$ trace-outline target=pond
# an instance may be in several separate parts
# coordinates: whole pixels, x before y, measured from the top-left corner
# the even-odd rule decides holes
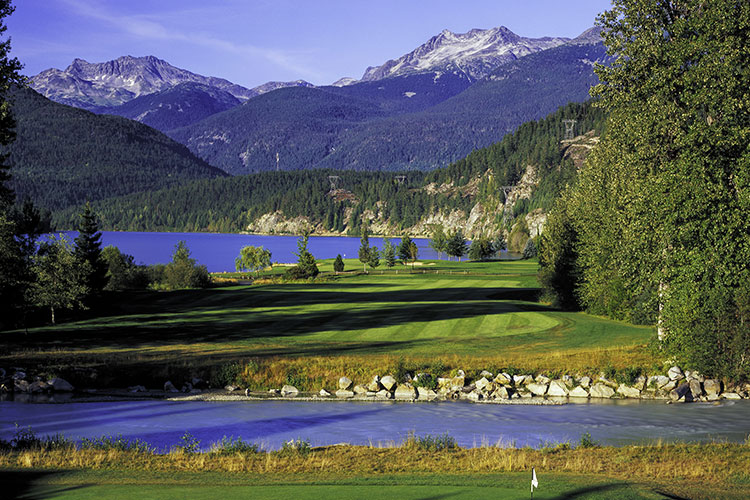
[[[141,438],[163,451],[176,444],[184,433],[189,432],[199,440],[204,448],[226,436],[232,436],[261,445],[266,449],[278,449],[284,441],[301,438],[316,446],[340,443],[386,445],[403,442],[412,432],[419,436],[449,434],[464,448],[484,445],[525,446],[537,447],[562,442],[576,443],[586,431],[601,444],[617,446],[660,441],[703,442],[715,440],[743,442],[750,432],[750,401],[726,401],[719,404],[700,403],[667,405],[663,402],[623,400],[605,402],[557,405],[501,405],[460,402],[420,403],[388,402],[354,402],[258,401],[202,402],[141,401],[38,404],[0,401],[0,438],[9,440],[15,432],[15,424],[30,426],[39,436],[60,433],[74,439],[122,434],[126,438]]]

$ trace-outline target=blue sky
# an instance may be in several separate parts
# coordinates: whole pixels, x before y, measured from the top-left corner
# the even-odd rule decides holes
[[[319,85],[328,84],[344,76],[360,78],[367,66],[380,64],[409,52],[445,28],[460,34],[474,28],[490,28],[503,25],[520,35],[529,37],[556,36],[574,37],[593,25],[596,14],[610,7],[609,0],[423,0],[113,0],[15,0],[16,11],[7,21],[14,55],[25,65],[24,74],[32,76],[49,67],[64,69],[76,56],[91,62],[102,62],[124,55],[154,55],[174,65],[204,75],[222,77],[250,88],[269,81],[306,80]]]

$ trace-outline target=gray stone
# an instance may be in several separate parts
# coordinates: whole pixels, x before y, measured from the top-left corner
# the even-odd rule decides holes
[[[128,387],[128,391],[132,393],[147,392],[147,389],[142,385],[134,385],[136,386],[132,386]]]
[[[176,393],[179,392],[178,390],[171,381],[166,381],[163,388],[164,392]],[[51,380],[50,383],[52,382]]]
[[[23,393],[28,393],[29,391],[29,386],[30,384],[25,380],[21,379],[18,379],[14,380],[14,392]]]
[[[417,395],[415,388],[411,384],[405,383],[399,385],[396,389],[394,395],[395,399],[402,399],[407,400],[416,399]]]
[[[325,389],[324,388],[320,388],[322,389],[318,393],[320,397],[330,397],[331,395],[331,393]]]
[[[537,396],[544,396],[548,389],[548,384],[530,383],[527,387],[530,392]]]
[[[481,378],[475,382],[475,386],[477,390],[484,391],[487,387],[487,386],[491,384],[491,382],[485,377]]]
[[[577,386],[569,392],[569,396],[572,397],[583,398],[587,398],[589,397],[589,393],[583,387],[579,386]]]
[[[669,396],[674,401],[692,401],[693,399],[692,393],[689,384],[683,384],[670,391]]]
[[[501,385],[502,386],[499,386],[493,391],[492,396],[496,399],[509,399],[509,392],[507,388]]]
[[[475,391],[471,391],[473,392],[468,393],[466,397],[470,400],[474,401],[478,401],[482,399],[483,397],[481,393]]]
[[[703,388],[707,395],[716,395],[721,393],[721,381],[713,379],[706,379],[703,383]]]
[[[734,400],[738,400],[742,399],[741,395],[737,393],[733,392],[726,392],[722,394],[723,399]]]
[[[590,387],[590,398],[610,398],[614,396],[615,392],[612,388],[602,383],[597,383]]]
[[[572,376],[566,374],[562,376],[562,380],[568,389],[574,387],[575,383],[575,382]]]
[[[52,388],[55,392],[71,392],[75,389],[71,384],[62,378],[57,377],[51,379],[47,382]]]
[[[346,390],[350,388],[352,386],[353,382],[348,378],[344,376],[339,379],[338,383],[339,389]]]
[[[670,381],[669,377],[663,375],[659,375],[655,377],[655,382],[656,387],[661,388],[665,387],[666,385],[670,383]]]
[[[457,371],[457,376],[466,378],[465,377],[465,373],[464,370],[460,369],[458,370]]]
[[[624,397],[629,398],[636,398],[636,399],[641,397],[641,392],[638,388],[632,387],[627,386],[623,384],[620,384],[617,389],[617,393],[618,393]]]
[[[701,382],[696,378],[692,378],[689,382],[690,391],[692,395],[693,400],[697,400],[703,395],[703,391],[701,386]]]
[[[293,397],[297,395],[298,395],[299,391],[295,386],[290,385],[286,384],[288,385],[284,385],[281,389],[281,395],[285,397]]]
[[[376,397],[379,399],[390,399],[393,397],[392,393],[384,389],[382,390],[381,390],[376,393]]]
[[[376,374],[371,381],[367,384],[367,390],[370,391],[374,392],[378,392],[382,387],[380,383],[380,377]]]
[[[393,389],[396,384],[396,382],[395,378],[390,375],[386,375],[380,379],[380,384],[386,389],[384,390],[390,391]]]
[[[272,388],[273,389],[269,389],[268,393],[274,395],[278,395],[281,393],[280,389]]]
[[[185,382],[181,389],[181,392],[186,393],[188,393],[192,391],[193,389],[193,387],[191,383],[189,382]]]
[[[688,381],[695,380],[700,381],[698,382],[703,383],[705,379],[697,370],[693,370],[695,371],[685,371],[685,376]]]
[[[599,382],[608,386],[612,388],[616,388],[620,385],[615,381],[607,378],[602,374],[601,374],[598,379]]]
[[[437,393],[433,390],[421,386],[417,388],[417,390],[419,399],[434,399],[437,397]]]
[[[671,381],[671,379],[668,383],[663,386],[660,387],[661,390],[665,392],[669,392],[675,388],[676,388],[678,384],[677,381]]]
[[[227,384],[224,388],[226,391],[231,392],[235,391],[239,388],[238,387],[230,384],[228,386]]]
[[[675,381],[685,378],[684,374],[681,369],[677,366],[674,366],[669,369],[667,374],[670,380]]]
[[[49,387],[47,383],[42,381],[36,381],[28,385],[28,392],[33,394],[37,394],[48,391]]]
[[[567,396],[569,393],[568,389],[564,381],[560,380],[554,380],[550,382],[549,387],[547,391],[547,396]]]
[[[591,385],[591,378],[587,376],[583,376],[579,381],[580,386],[584,388],[589,388]]]
[[[337,398],[346,399],[354,397],[354,392],[349,390],[344,389],[340,389],[335,392]]]
[[[513,378],[514,385],[518,386],[521,385],[525,384],[527,379],[527,375],[514,375]]]
[[[455,390],[465,387],[465,377],[463,376],[456,376],[451,379],[450,387]]]
[[[646,387],[647,383],[647,379],[645,376],[641,375],[642,376],[637,377],[633,386],[635,388],[641,391],[643,391]]]
[[[705,400],[711,402],[720,400],[720,398],[719,394],[708,394],[705,396]]]
[[[495,377],[494,382],[498,384],[505,385],[512,385],[513,383],[513,377],[506,373],[500,373]]]
[[[481,374],[480,372],[480,377],[483,377],[489,379],[487,380],[492,380],[493,376],[494,375],[490,372],[486,370],[482,370]]]
[[[448,389],[450,388],[450,384],[452,379],[447,377],[438,377],[437,381],[439,389]]]
[[[545,385],[550,383],[551,379],[543,375],[540,374],[536,376],[535,380],[537,384],[540,384]]]
[[[368,390],[367,388],[361,385],[357,385],[353,388],[353,392],[356,394],[364,394],[369,391]]]

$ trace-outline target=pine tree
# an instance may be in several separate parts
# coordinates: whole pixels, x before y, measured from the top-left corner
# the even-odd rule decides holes
[[[89,274],[85,276],[83,285],[88,289],[90,294],[95,294],[101,292],[107,284],[107,265],[101,255],[101,232],[99,232],[97,218],[91,207],[90,203],[87,202],[80,216],[80,223],[78,227],[79,234],[75,239],[75,256],[79,261],[88,263]]]
[[[341,254],[338,254],[335,259],[333,265],[334,271],[337,273],[342,272],[344,271],[345,265],[342,257]]]
[[[396,260],[395,253],[395,249],[390,239],[384,238],[383,257],[386,267],[391,268],[395,265]]]
[[[371,259],[371,249],[369,245],[368,228],[365,224],[364,226],[363,224],[361,232],[360,245],[358,252],[358,259],[362,262],[364,267],[362,271],[367,272],[367,265]]]

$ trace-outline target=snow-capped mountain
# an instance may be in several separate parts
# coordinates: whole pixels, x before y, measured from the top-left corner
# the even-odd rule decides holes
[[[473,81],[485,77],[500,64],[520,58],[529,54],[561,45],[570,40],[560,37],[528,38],[517,35],[504,26],[485,30],[475,29],[461,35],[445,30],[411,52],[397,59],[390,60],[380,66],[367,68],[361,81],[373,81],[395,76],[432,72],[441,73],[448,72],[464,75]]]
[[[141,96],[149,95],[172,88],[183,83],[196,83],[226,92],[238,99],[245,100],[275,89],[292,86],[313,86],[309,83],[301,80],[290,82],[271,82],[249,89],[222,78],[203,76],[174,66],[165,61],[152,56],[139,57],[125,56],[102,63],[90,63],[82,59],[75,59],[65,70],[48,69],[31,78],[31,88],[54,101],[90,110],[99,110],[103,108],[119,106]]]

